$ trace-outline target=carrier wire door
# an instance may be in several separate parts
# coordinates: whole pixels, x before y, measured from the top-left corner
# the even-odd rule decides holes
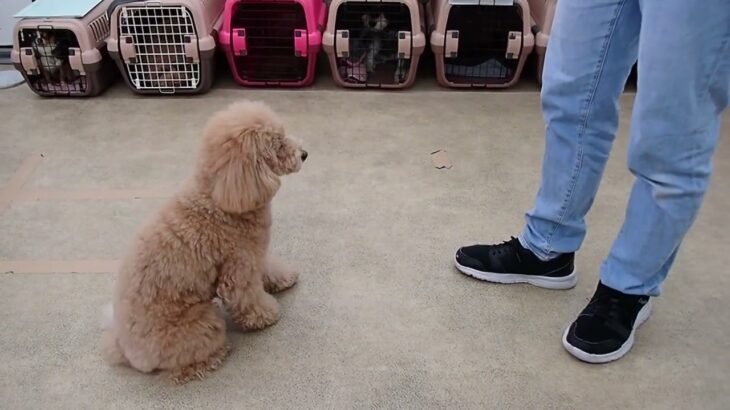
[[[529,6],[526,0],[432,0],[432,25],[435,29],[431,35],[431,44],[435,55],[437,67],[437,77],[441,86],[456,87],[499,88],[512,86],[519,80],[524,64],[534,45],[534,37],[531,31],[531,19]]]
[[[220,39],[234,77],[239,84],[246,86],[290,86],[294,87],[310,85],[314,80],[317,55],[321,47],[321,34],[326,16],[326,6],[323,0],[228,0]]]
[[[87,93],[88,84],[86,75],[79,65],[81,53],[80,45],[76,36],[70,29],[56,29],[51,25],[41,26],[37,29],[21,29],[19,33],[19,41],[22,55],[20,59],[26,61],[28,85],[41,94],[49,95],[66,96],[83,95]]]
[[[199,59],[195,58],[198,54],[197,34],[192,16],[184,6],[163,6],[161,7],[122,7],[119,16],[119,25],[120,45],[123,51],[129,45],[133,45],[133,52],[128,53],[129,57],[125,59],[126,70],[130,81],[137,90],[154,90],[163,93],[172,93],[178,90],[194,90],[200,85],[200,66]]]
[[[118,0],[111,13],[112,35],[108,43],[110,52],[122,73],[129,88],[140,94],[204,93],[212,86],[214,72],[214,59],[218,27],[222,18],[224,0],[186,0],[132,1]]]
[[[106,40],[110,32],[106,10],[112,0],[106,0],[94,5],[90,4],[85,8],[81,5],[66,3],[58,4],[53,0],[38,0],[19,12],[16,16],[18,20],[13,31],[14,43],[10,58],[16,69],[22,73],[29,87],[39,95],[47,97],[55,96],[84,97],[99,95],[115,78],[116,72],[106,50]]]
[[[421,3],[417,1],[390,1],[372,2],[335,0],[330,7],[330,18],[324,41],[324,45],[330,60],[334,79],[339,85],[347,87],[404,88],[413,84],[420,55],[425,47],[424,20]]]

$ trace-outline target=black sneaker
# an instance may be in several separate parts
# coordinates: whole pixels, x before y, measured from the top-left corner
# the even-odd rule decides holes
[[[574,287],[577,281],[574,265],[574,253],[564,254],[549,261],[543,261],[538,258],[529,250],[523,247],[517,238],[512,237],[510,240],[498,245],[476,245],[460,248],[457,252],[455,258],[455,264],[458,270],[465,274],[481,280],[498,283],[510,284],[519,283],[528,283],[539,287],[551,289],[568,289]]]
[[[647,320],[651,312],[651,304],[649,296],[628,295],[608,287],[599,282],[597,290],[589,303],[574,322],[566,329],[563,339],[563,344],[569,353],[583,361],[591,363],[604,363],[619,359],[627,353],[633,347],[635,330]]]

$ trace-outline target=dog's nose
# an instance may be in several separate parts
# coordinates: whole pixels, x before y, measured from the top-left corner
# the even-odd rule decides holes
[[[301,160],[304,161],[306,160],[308,156],[308,152],[304,150],[302,150],[301,156]]]

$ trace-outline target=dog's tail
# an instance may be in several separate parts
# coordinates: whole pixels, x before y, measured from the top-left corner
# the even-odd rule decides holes
[[[101,351],[104,358],[107,362],[113,365],[119,365],[128,364],[128,361],[124,355],[119,345],[115,330],[113,305],[110,303],[103,307],[101,323],[103,331],[100,343]]]

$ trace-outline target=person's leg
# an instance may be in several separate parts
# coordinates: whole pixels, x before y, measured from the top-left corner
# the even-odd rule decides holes
[[[459,248],[454,263],[461,272],[485,281],[504,283],[528,283],[545,288],[566,289],[575,286],[577,276],[574,269],[574,255],[585,235],[584,217],[593,201],[614,137],[618,121],[618,100],[637,55],[640,18],[638,0],[560,0],[557,9],[547,53],[543,78],[542,101],[546,125],[546,145],[541,186],[534,209],[527,214],[527,226],[520,237],[498,245],[476,245]]]
[[[542,180],[534,208],[526,215],[526,226],[519,239],[522,245],[544,260],[578,250],[585,236],[586,228],[584,218],[594,200],[618,126],[618,101],[637,56],[640,22],[641,17],[637,0],[561,0],[558,4],[546,57],[542,94],[542,106],[546,127],[546,146],[542,169]]]
[[[657,296],[660,292],[660,285],[666,277],[681,242],[694,220],[708,185],[711,172],[711,160],[719,135],[720,112],[727,106],[730,95],[730,4],[725,0],[707,0],[700,5],[682,0],[655,2],[641,0],[642,22],[639,50],[639,81],[632,121],[628,163],[630,170],[636,177],[629,201],[623,226],[601,270],[601,281],[606,285],[627,294]]]
[[[629,154],[629,166],[636,179],[629,201],[624,224],[601,270],[601,280],[591,301],[565,333],[562,343],[570,353],[584,361],[602,363],[620,358],[632,348],[636,328],[648,318],[651,310],[650,297],[660,294],[660,286],[676,256],[679,245],[694,219],[700,206],[709,181],[712,157],[719,135],[719,119],[730,98],[730,4],[725,0],[707,0],[700,5],[682,0],[640,1],[642,17],[639,49],[638,90],[633,113]]]

